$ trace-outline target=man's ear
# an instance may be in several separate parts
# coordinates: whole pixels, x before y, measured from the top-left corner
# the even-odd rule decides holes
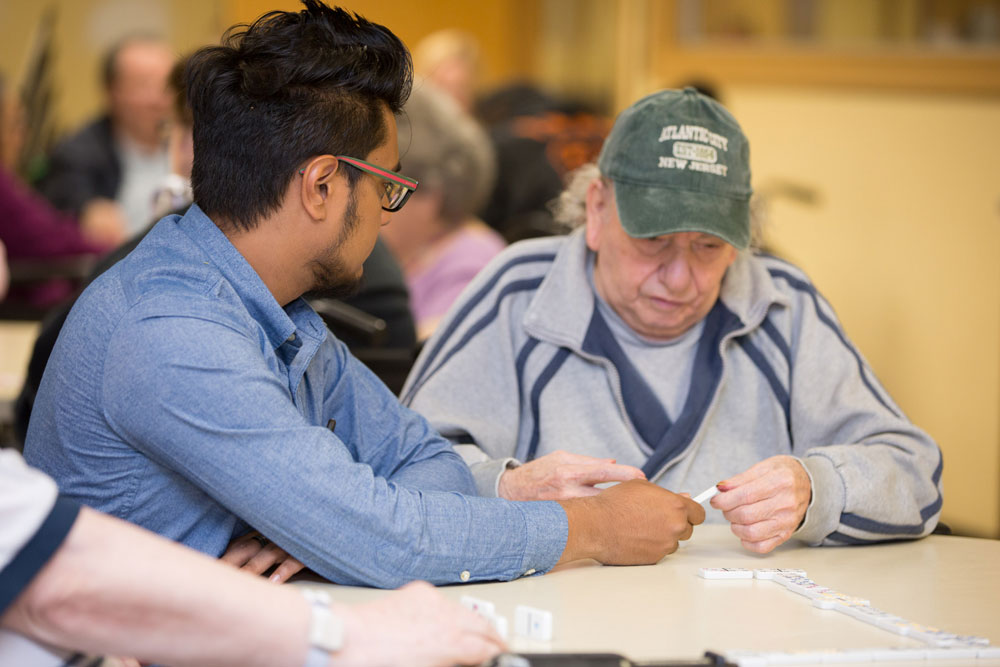
[[[587,188],[585,204],[585,210],[586,216],[585,220],[586,228],[585,235],[588,248],[595,252],[599,249],[601,233],[608,221],[609,216],[615,206],[614,193],[611,184],[603,178],[596,178]]]
[[[339,161],[331,155],[323,155],[311,159],[305,166],[300,168],[298,174],[301,179],[299,191],[303,207],[312,220],[320,220],[326,217],[328,207],[332,205],[336,206],[342,190],[346,189],[347,185],[344,179],[337,178],[337,173],[339,166]]]

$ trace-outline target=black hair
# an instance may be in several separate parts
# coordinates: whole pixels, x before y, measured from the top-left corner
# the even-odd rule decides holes
[[[185,71],[188,58],[185,56],[177,60],[169,74],[167,84],[172,94],[172,105],[173,111],[176,121],[188,127],[193,126],[193,119],[190,107],[187,99],[185,81]]]
[[[188,99],[193,115],[194,162],[191,180],[195,201],[217,223],[248,231],[280,206],[286,189],[302,161],[321,154],[343,154],[363,158],[385,141],[388,132],[382,109],[398,114],[412,87],[412,65],[409,53],[400,40],[386,28],[339,8],[331,8],[317,0],[302,0],[305,8],[298,12],[272,11],[248,25],[236,25],[227,31],[220,46],[202,48],[190,57],[185,71]],[[352,188],[361,173],[349,168],[345,172]]]

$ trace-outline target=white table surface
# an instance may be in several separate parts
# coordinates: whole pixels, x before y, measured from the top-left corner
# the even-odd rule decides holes
[[[691,540],[656,565],[640,567],[606,567],[589,560],[567,565],[547,574],[509,582],[446,586],[439,589],[457,602],[464,594],[492,602],[513,628],[515,605],[523,604],[553,612],[553,641],[537,642],[510,636],[510,648],[520,652],[615,652],[635,660],[700,658],[707,649],[721,652],[732,650],[787,651],[925,646],[921,642],[885,631],[837,612],[813,607],[810,600],[768,580],[708,580],[698,577],[700,567],[791,568],[805,569],[809,578],[839,592],[868,599],[873,606],[906,619],[962,635],[978,635],[1000,645],[1000,541],[937,535],[916,541],[864,546],[811,548],[790,541],[765,557],[745,551],[726,525],[698,526]],[[379,590],[324,584],[338,600],[348,603],[366,601],[386,593]],[[933,664],[969,664],[950,660]],[[978,665],[999,663],[980,659]]]

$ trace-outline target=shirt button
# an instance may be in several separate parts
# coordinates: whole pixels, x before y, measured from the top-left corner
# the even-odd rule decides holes
[[[296,333],[292,333],[287,340],[288,342],[292,342],[295,341],[296,337]]]
[[[467,570],[461,572],[460,577],[460,578],[462,582],[467,582],[470,578],[470,572]]]
[[[533,568],[525,572],[523,576],[530,576],[532,575],[537,571]]]

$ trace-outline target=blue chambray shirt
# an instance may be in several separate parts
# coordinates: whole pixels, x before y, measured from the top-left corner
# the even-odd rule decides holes
[[[252,525],[322,576],[341,583],[394,587],[417,578],[437,583],[507,579],[553,567],[564,547],[569,526],[561,506],[551,502],[515,502],[477,497],[468,467],[422,417],[407,408],[327,330],[320,317],[301,298],[281,308],[254,270],[196,204],[185,215],[164,217],[132,253],[90,285],[74,306],[53,350],[34,406],[25,449],[26,460],[54,477],[64,495],[217,557],[232,539]],[[335,432],[325,426],[335,418]]]

